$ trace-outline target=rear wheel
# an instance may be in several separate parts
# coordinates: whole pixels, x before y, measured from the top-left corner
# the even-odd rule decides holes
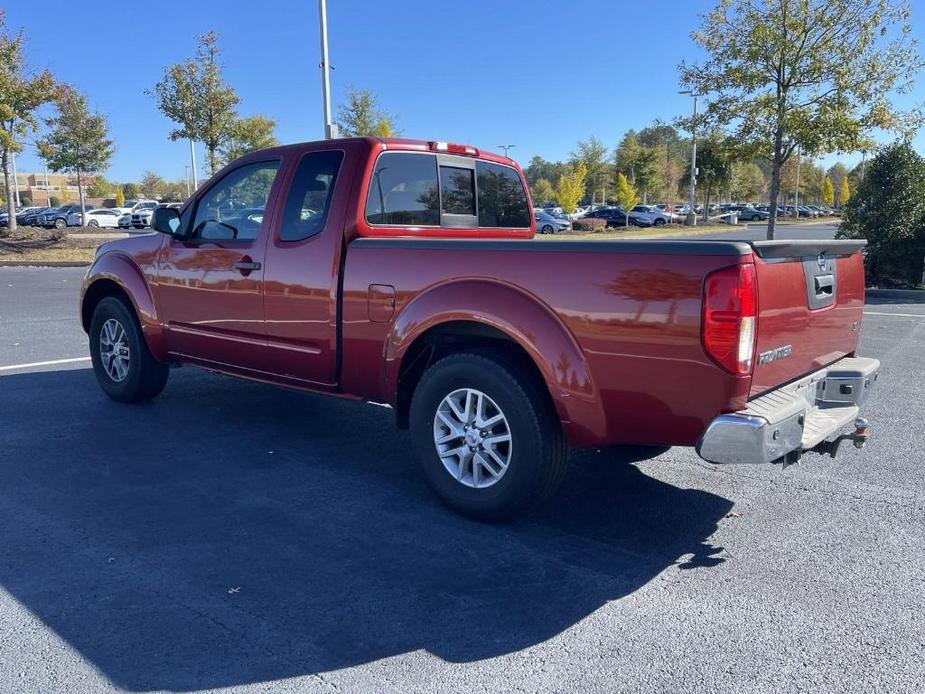
[[[135,315],[120,298],[106,297],[95,307],[90,330],[90,345],[91,359],[96,377],[101,388],[111,399],[122,402],[141,402],[155,397],[164,389],[169,373],[169,366],[154,359],[148,348]]]
[[[447,356],[431,366],[422,377],[412,399],[410,414],[411,433],[416,456],[429,484],[444,503],[461,514],[481,520],[502,520],[511,518],[537,505],[553,493],[563,478],[567,465],[566,448],[559,423],[544,387],[523,367],[499,355],[468,352]]]

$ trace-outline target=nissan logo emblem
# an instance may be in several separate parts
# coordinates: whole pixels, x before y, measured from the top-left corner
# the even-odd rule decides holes
[[[824,251],[818,255],[817,260],[817,264],[820,270],[826,270],[827,262]]]

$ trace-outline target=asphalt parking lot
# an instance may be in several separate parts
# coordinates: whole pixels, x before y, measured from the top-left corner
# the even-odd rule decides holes
[[[75,310],[82,269],[0,268],[0,692],[196,691],[425,692],[443,691],[818,692],[921,692],[925,676],[925,426],[925,298],[881,292],[868,297],[861,353],[883,361],[880,383],[865,407],[873,438],[863,452],[847,447],[836,461],[813,454],[794,467],[713,467],[685,449],[576,452],[562,494],[538,513],[513,525],[489,526],[463,520],[439,507],[411,463],[408,435],[394,429],[390,410],[266,387],[187,368],[175,370],[162,397],[144,406],[114,404],[96,387]]]

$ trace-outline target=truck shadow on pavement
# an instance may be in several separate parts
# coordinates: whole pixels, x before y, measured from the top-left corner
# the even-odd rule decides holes
[[[290,392],[184,369],[173,373],[165,393],[151,405],[115,405],[100,393],[89,370],[7,376],[0,379],[0,411],[4,411],[0,465],[0,585],[116,685],[131,690],[196,690],[275,680],[350,667],[422,649],[450,662],[469,662],[511,653],[543,642],[576,625],[607,603],[636,591],[670,566],[707,567],[721,561],[708,539],[732,505],[729,500],[700,490],[680,489],[647,476],[611,451],[578,453],[561,494],[543,510],[516,524],[493,526],[469,522],[442,508],[432,497],[412,463],[408,435],[395,430],[390,410]]]

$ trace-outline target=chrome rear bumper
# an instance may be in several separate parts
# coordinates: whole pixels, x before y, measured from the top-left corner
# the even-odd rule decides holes
[[[716,463],[764,463],[777,461],[791,454],[820,447],[830,453],[834,450],[824,442],[857,421],[861,405],[877,378],[880,364],[876,359],[847,357],[827,367],[750,401],[745,410],[716,417],[707,428],[696,445],[696,452],[705,460]],[[863,437],[859,434],[856,442],[866,440],[866,421]]]

